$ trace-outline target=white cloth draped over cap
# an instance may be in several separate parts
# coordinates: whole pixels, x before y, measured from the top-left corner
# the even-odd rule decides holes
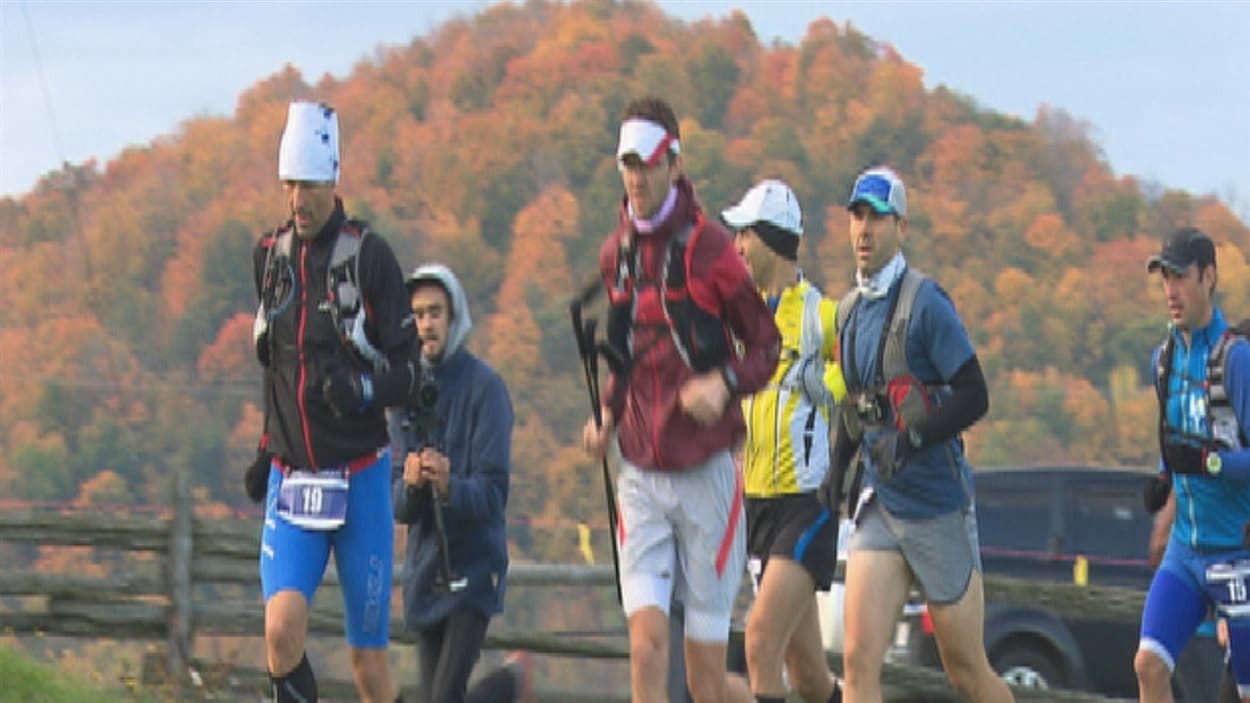
[[[667,133],[666,129],[657,123],[642,118],[631,118],[621,124],[617,153],[618,161],[630,153],[636,154],[647,166],[654,166],[665,152],[680,153],[680,145],[676,137]]]
[[[279,180],[330,183],[338,183],[340,169],[339,136],[337,115],[333,108],[319,103],[296,101],[289,105],[287,121],[280,143],[278,165]]]

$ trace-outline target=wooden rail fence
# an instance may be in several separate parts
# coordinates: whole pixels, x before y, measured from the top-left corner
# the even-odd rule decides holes
[[[23,597],[24,608],[0,608],[0,630],[21,634],[34,633],[90,638],[165,640],[168,672],[186,672],[195,634],[262,636],[259,601],[242,597],[232,601],[196,596],[197,586],[236,586],[259,595],[257,554],[258,522],[199,520],[188,509],[175,510],[172,517],[21,510],[0,510],[0,541],[41,545],[74,545],[158,555],[126,573],[105,577],[23,572],[8,568],[0,571],[0,598]],[[1105,618],[1134,620],[1139,616],[1144,594],[1124,589],[1027,582],[988,575],[984,580],[987,599],[1042,605],[1060,613],[1096,614]],[[554,656],[601,659],[625,659],[629,653],[624,634],[594,640],[538,632],[492,631],[487,634],[486,648],[524,650]],[[602,588],[613,586],[612,567],[562,564],[514,564],[509,571],[509,585],[526,587],[575,586]],[[893,695],[921,696],[930,701],[958,701],[941,671],[887,664],[885,678]],[[318,598],[312,614],[310,633],[342,636],[342,605],[334,598]],[[1017,690],[1017,700],[1092,702],[1108,700],[1081,692],[1037,691]],[[602,694],[589,698],[553,691],[544,701],[604,700]],[[398,619],[391,628],[394,641],[412,641]],[[263,673],[255,671],[256,687],[263,687]],[[841,660],[834,656],[830,663],[840,674]],[[338,582],[331,566],[325,583]]]

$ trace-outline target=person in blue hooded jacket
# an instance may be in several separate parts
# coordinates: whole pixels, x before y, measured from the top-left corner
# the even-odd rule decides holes
[[[520,700],[527,686],[528,661],[514,663],[489,674],[468,691],[467,683],[481,650],[490,618],[503,610],[508,559],[505,514],[509,490],[513,409],[507,388],[498,373],[463,346],[472,324],[465,293],[456,276],[443,264],[420,265],[406,280],[420,342],[424,380],[405,407],[390,410],[389,425],[393,454],[404,459],[393,470],[393,504],[396,521],[409,526],[402,577],[405,624],[417,637],[421,701],[441,703]]]

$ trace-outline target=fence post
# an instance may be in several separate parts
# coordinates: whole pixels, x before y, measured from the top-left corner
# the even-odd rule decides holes
[[[192,596],[191,565],[193,549],[193,506],[189,466],[181,465],[175,468],[173,483],[173,509],[170,526],[169,559],[169,583],[170,605],[167,634],[168,672],[173,682],[181,681],[190,663],[192,632]]]

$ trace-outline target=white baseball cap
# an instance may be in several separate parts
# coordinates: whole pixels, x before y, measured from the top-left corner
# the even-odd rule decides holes
[[[786,183],[776,179],[766,179],[753,186],[743,197],[740,202],[722,211],[721,215],[724,221],[732,227],[738,229],[745,228],[760,222],[769,223],[796,236],[803,234],[801,209],[796,195]]]
[[[319,103],[296,101],[289,105],[287,122],[280,142],[278,164],[279,179],[283,181],[304,181],[326,183],[338,183],[340,168],[338,122],[336,113],[332,107]]]

